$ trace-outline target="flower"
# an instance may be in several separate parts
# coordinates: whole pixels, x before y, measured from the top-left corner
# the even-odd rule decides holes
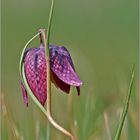
[[[64,47],[63,46],[49,45],[50,55],[51,78],[51,80],[55,85],[55,86],[59,88],[63,91],[67,93],[69,93],[70,89],[70,86],[75,86],[77,89],[78,95],[80,95],[80,86],[82,85],[82,81],[81,81],[76,73],[71,57],[67,49]],[[46,87],[46,64],[45,49],[43,45],[42,44],[37,48],[31,48],[25,51],[24,58],[23,58],[24,63],[25,75],[30,88],[35,96],[42,105],[44,105],[47,98]],[[24,85],[22,81],[21,80],[22,91],[25,105],[28,106],[28,99],[26,90]]]

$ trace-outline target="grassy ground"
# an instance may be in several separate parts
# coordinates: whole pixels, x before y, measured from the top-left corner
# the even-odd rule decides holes
[[[118,0],[108,0],[104,1],[100,0],[86,0],[88,1],[81,0],[61,1],[55,0],[55,6],[52,29],[51,42],[58,45],[65,45],[70,52],[73,59],[77,71],[84,84],[81,88],[81,95],[77,97],[75,88],[71,88],[71,95],[66,95],[52,85],[52,112],[55,119],[63,126],[69,130],[72,130],[80,140],[100,140],[109,139],[109,133],[113,136],[116,129],[129,84],[130,75],[132,64],[136,63],[136,73],[129,110],[121,136],[121,140],[138,140],[138,5],[138,0]],[[31,99],[29,101],[29,107],[25,109],[23,102],[20,86],[20,80],[18,68],[19,60],[22,49],[26,42],[41,28],[46,28],[49,14],[50,0],[33,1],[33,0],[24,1],[14,0],[9,0],[5,1],[2,1],[2,70],[2,89],[1,98],[3,102],[2,105],[6,104],[6,109],[1,116],[1,120],[2,130],[1,134],[2,140],[16,140],[19,133],[23,140],[46,140],[47,134],[47,124],[48,122],[42,112],[36,107]],[[51,140],[66,140],[67,138],[53,128],[51,126]],[[38,46],[38,39],[31,46]],[[2,95],[4,96],[4,100],[2,99]]]

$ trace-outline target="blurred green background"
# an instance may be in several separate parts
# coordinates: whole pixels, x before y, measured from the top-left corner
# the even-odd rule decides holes
[[[132,92],[132,97],[130,102],[130,106],[121,137],[121,140],[138,140],[138,67],[138,0],[85,0],[73,0],[69,1],[63,0],[55,0],[55,6],[51,34],[51,43],[66,46],[72,56],[77,72],[82,80],[84,85],[81,88],[81,96],[77,96],[75,88],[71,87],[71,94],[67,95],[52,85],[52,112],[55,119],[60,124],[67,129],[75,133],[80,140],[99,140],[110,139],[107,130],[107,124],[109,125],[111,135],[113,136],[118,124],[120,115],[128,88],[132,64],[136,64],[135,72],[136,70],[135,80]],[[2,96],[3,94],[7,112],[2,114],[2,132],[1,134],[2,140],[15,140],[17,139],[13,132],[16,128],[20,136],[23,136],[23,140],[46,140],[47,134],[47,124],[48,122],[44,115],[34,104],[30,98],[29,101],[29,107],[25,109],[23,102],[20,84],[19,70],[18,68],[20,56],[23,47],[30,38],[37,33],[38,29],[43,28],[47,28],[47,24],[51,0],[39,0],[41,1],[27,0],[22,1],[20,0],[2,0],[2,39],[2,91]],[[51,126],[51,140],[67,140],[67,138]],[[37,38],[29,47],[37,47],[39,43]],[[105,113],[108,123],[105,123]]]

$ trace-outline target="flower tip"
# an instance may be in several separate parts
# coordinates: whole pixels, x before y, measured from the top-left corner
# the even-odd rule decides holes
[[[72,81],[72,85],[78,87],[82,86],[83,82],[80,80],[76,81]]]
[[[80,95],[80,86],[76,87],[78,95],[79,97]]]
[[[24,106],[27,107],[28,107],[28,102],[25,102],[24,100]]]
[[[28,97],[27,92],[22,81],[21,80],[21,85],[23,97],[25,107],[28,107]]]
[[[80,80],[79,86],[82,86],[83,84],[82,80],[81,82]]]

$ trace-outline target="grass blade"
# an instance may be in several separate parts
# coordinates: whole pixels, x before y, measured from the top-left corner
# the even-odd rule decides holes
[[[114,140],[119,140],[121,133],[124,123],[126,116],[128,111],[130,98],[131,96],[132,90],[134,79],[134,69],[135,65],[133,65],[131,76],[129,85],[128,89],[128,93],[126,97],[125,103],[123,109],[123,110],[119,124],[117,130],[116,134],[114,138]]]

